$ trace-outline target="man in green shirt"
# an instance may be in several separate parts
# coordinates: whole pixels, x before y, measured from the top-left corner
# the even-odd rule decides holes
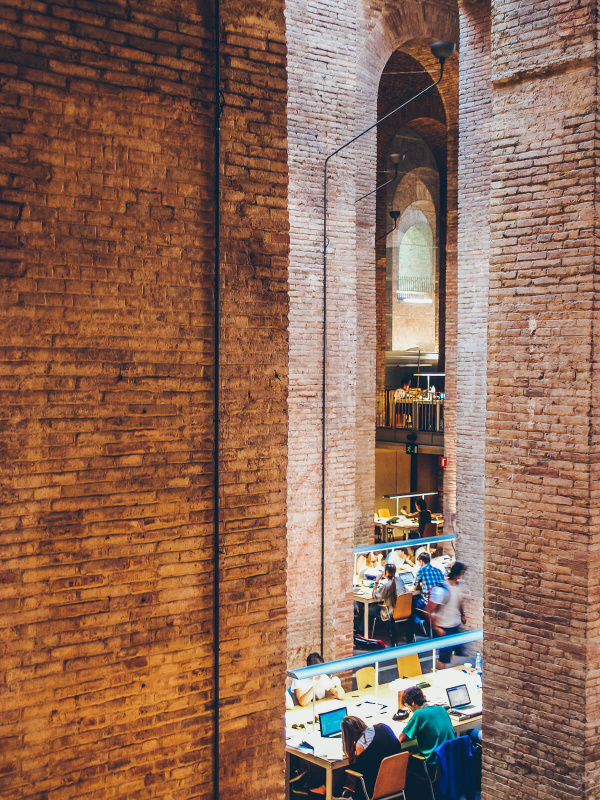
[[[415,686],[405,690],[402,697],[402,701],[413,713],[399,738],[400,742],[416,739],[420,751],[429,764],[435,761],[435,749],[446,741],[454,739],[456,735],[447,711],[440,706],[425,706],[426,700],[422,690]]]

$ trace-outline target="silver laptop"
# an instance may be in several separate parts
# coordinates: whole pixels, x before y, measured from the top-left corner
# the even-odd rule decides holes
[[[476,716],[482,713],[482,709],[481,705],[472,704],[470,698],[466,684],[457,686],[446,689],[450,708],[449,712],[459,716],[466,717]]]

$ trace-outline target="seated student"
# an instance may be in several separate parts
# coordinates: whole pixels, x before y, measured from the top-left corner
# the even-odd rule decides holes
[[[414,686],[403,691],[402,701],[413,713],[399,738],[400,743],[416,738],[420,753],[425,757],[428,763],[432,763],[435,759],[434,751],[440,745],[456,737],[448,712],[440,706],[427,706],[424,694],[418,687]]]
[[[399,549],[391,550],[387,556],[386,563],[390,563],[394,564],[398,572],[410,572],[414,567],[414,562],[411,560],[409,551],[405,548],[401,548]]]
[[[409,518],[418,518],[418,535],[414,533],[409,534],[409,538],[423,538],[425,525],[432,521],[431,514],[427,507],[427,504],[424,498],[418,498],[414,501],[417,507],[417,511],[411,514],[405,515]]]
[[[386,615],[382,614],[383,620],[386,616],[391,640],[391,644],[394,648],[397,644],[396,633],[396,623],[393,617],[393,613],[398,595],[406,592],[406,585],[398,578],[396,578],[396,568],[394,564],[386,564],[383,576],[380,575],[376,580],[373,592],[374,599],[382,601],[386,610]]]
[[[338,676],[330,677],[325,674],[316,678],[314,683],[316,699],[319,700],[325,697],[327,693],[340,700],[344,699],[345,693]],[[292,679],[291,692],[296,702],[303,706],[309,705],[313,699],[313,680],[309,678],[304,679]],[[313,652],[307,658],[307,666],[324,663],[324,660],[319,653]]]
[[[356,560],[356,574],[361,581],[365,577],[375,578],[379,572],[383,571],[383,567],[380,554],[374,552],[370,552],[367,554],[359,554]]]
[[[436,567],[431,566],[430,562],[431,560],[430,556],[427,552],[423,552],[418,555],[418,562],[420,566],[415,581],[415,589],[421,589],[423,600],[426,602],[429,596],[429,593],[434,586],[444,582],[444,575],[442,571]]]
[[[387,725],[379,723],[369,727],[358,717],[348,716],[342,720],[342,741],[345,754],[349,760],[352,769],[362,774],[370,797],[372,795],[380,764],[384,758],[399,753],[401,749],[400,744],[393,732]],[[363,796],[362,786],[357,784],[353,795],[356,800],[362,800]]]

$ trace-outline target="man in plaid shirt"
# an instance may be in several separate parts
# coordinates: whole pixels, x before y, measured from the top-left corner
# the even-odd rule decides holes
[[[430,562],[431,559],[429,553],[423,552],[418,556],[418,560],[420,567],[417,572],[415,583],[415,588],[421,589],[422,597],[426,603],[431,590],[435,585],[444,583],[444,575],[440,569],[431,565]]]

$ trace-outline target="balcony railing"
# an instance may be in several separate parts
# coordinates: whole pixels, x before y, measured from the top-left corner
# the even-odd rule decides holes
[[[412,430],[436,433],[444,433],[444,400],[437,395],[402,396],[402,390],[388,390],[377,394],[377,406],[376,411],[377,427]]]

